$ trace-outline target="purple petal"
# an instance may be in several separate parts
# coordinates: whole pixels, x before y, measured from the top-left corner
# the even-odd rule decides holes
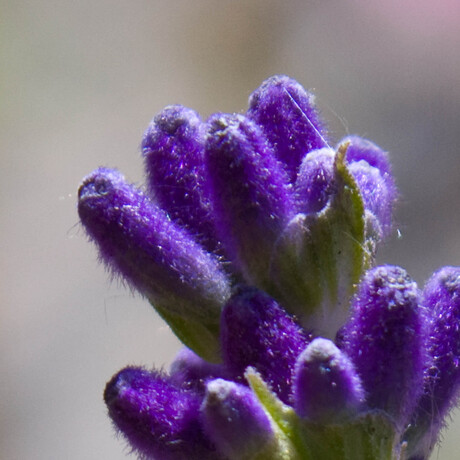
[[[122,175],[114,170],[100,168],[85,178],[79,190],[79,198],[78,209],[81,220],[88,234],[99,247],[101,257],[110,269],[119,274],[153,302],[157,302],[162,305],[167,304],[173,313],[205,322],[219,320],[221,306],[229,295],[229,281],[223,272],[217,259],[204,251],[190,236],[187,232],[170,221],[165,213],[133,186],[126,183]]]
[[[196,112],[192,110],[179,105],[167,107],[154,118],[145,133],[142,143],[142,150],[144,157],[149,189],[161,208],[166,210],[171,219],[181,226],[187,228],[208,250],[215,251],[218,245],[213,233],[211,204],[204,191],[205,172],[204,155],[205,126]]]
[[[163,460],[218,459],[213,447],[202,431],[199,420],[200,398],[193,393],[179,388],[174,385],[164,376],[157,372],[150,372],[140,368],[128,367],[116,374],[107,385],[104,393],[104,397],[108,410],[116,428],[124,435],[134,449],[140,454],[148,458],[159,458]]]
[[[379,210],[377,204],[373,205],[368,205],[370,209],[379,220],[385,235],[384,236],[388,235],[391,229],[391,220],[393,208],[398,195],[398,193],[392,173],[388,153],[369,140],[356,136],[348,136],[339,143],[348,143],[346,158],[350,165],[354,163],[362,164],[366,163],[380,172],[379,178],[373,173],[374,178],[369,182],[367,186],[363,184],[358,184],[363,190],[363,198],[367,207],[366,192],[368,195],[372,187],[372,183],[381,190],[376,194],[383,194],[384,201],[381,209]],[[378,197],[373,201],[378,202]],[[360,181],[355,177],[358,182]]]
[[[219,451],[227,458],[234,460],[249,460],[257,457],[273,440],[274,434],[271,421],[261,405],[251,390],[244,386],[233,382],[218,379],[208,382],[206,396],[201,407],[201,416],[204,429]]]
[[[311,342],[301,354],[296,363],[293,398],[295,410],[301,417],[305,417],[315,422],[324,423],[335,423],[357,412],[364,400],[364,392],[360,380],[350,359],[343,353],[329,339],[317,338]]]
[[[273,155],[260,130],[253,122],[241,115],[215,114],[209,121],[209,131],[206,144],[206,157],[209,174],[210,190],[213,199],[215,223],[217,231],[229,255],[250,283],[263,283],[267,276],[271,250],[276,239],[292,216],[294,208],[292,192],[283,169]]]
[[[365,209],[373,214],[377,218],[379,225],[382,230],[384,238],[390,233],[392,224],[392,215],[395,199],[394,190],[388,188],[388,183],[383,177],[380,171],[376,168],[371,166],[363,160],[357,162],[353,162],[348,165],[349,171],[353,176],[359,188],[364,203]]]
[[[298,82],[284,75],[276,75],[267,80],[249,97],[249,107],[247,115],[263,128],[265,134],[270,142],[274,146],[277,157],[285,164],[291,180],[294,183],[298,168],[304,155],[313,150],[322,148],[327,146],[327,137],[324,126],[314,102],[314,95],[307,92]]]
[[[419,306],[419,293],[416,285],[402,268],[391,266],[381,266],[368,271],[362,279],[353,302],[351,317],[341,332],[343,349],[352,360],[362,381],[367,397],[367,404],[371,407],[385,410],[392,416],[400,427],[406,423],[418,399],[422,383],[424,359],[424,320],[423,311]]]
[[[232,297],[224,307],[221,322],[221,338],[223,362],[235,376],[241,378],[248,366],[254,367],[261,375],[283,402],[289,403],[294,368],[297,357],[306,346],[311,339],[286,311],[282,308],[268,295],[254,288],[243,287]]]
[[[321,211],[327,204],[331,195],[335,192],[336,188],[334,172],[334,163],[335,153],[332,149],[326,148],[312,151],[302,160],[297,179],[295,183],[295,193],[297,212],[302,213],[312,213]]]
[[[347,149],[346,158],[348,162],[358,162],[362,160],[366,161],[369,165],[378,169],[387,180],[392,180],[391,169],[391,165],[389,160],[388,153],[384,151],[374,143],[358,136],[348,136],[340,141],[340,144],[348,143],[349,144]]]

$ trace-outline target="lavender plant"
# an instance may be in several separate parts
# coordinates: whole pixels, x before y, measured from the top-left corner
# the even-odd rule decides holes
[[[166,107],[150,124],[141,143],[147,178],[145,191],[128,183],[118,171],[100,167],[84,179],[79,190],[78,210],[82,224],[98,248],[102,262],[147,299],[185,345],[168,372],[131,366],[121,370],[108,383],[103,396],[114,425],[139,457],[166,460],[198,459],[265,460],[420,460],[429,458],[450,410],[455,404],[460,383],[460,267],[446,267],[436,272],[422,291],[402,268],[387,265],[374,267],[376,248],[391,232],[392,211],[397,195],[387,153],[368,140],[355,136],[345,138],[334,148],[310,93],[286,75],[269,78],[250,96],[247,114],[215,114],[204,122],[195,111],[178,105]]]

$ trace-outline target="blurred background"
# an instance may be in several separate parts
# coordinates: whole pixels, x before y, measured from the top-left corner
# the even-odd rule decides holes
[[[456,0],[330,0],[324,1],[240,0],[78,0],[0,0],[0,193],[1,217],[0,361],[2,372],[0,390],[0,459],[125,459],[129,452],[114,435],[102,401],[102,390],[111,375],[126,364],[168,366],[180,345],[148,304],[116,283],[111,282],[78,224],[75,192],[82,177],[101,165],[120,168],[133,183],[144,180],[138,143],[151,118],[167,104],[180,103],[197,109],[204,117],[215,111],[245,111],[249,94],[266,78],[277,73],[286,73],[317,94],[317,102],[336,140],[351,132],[370,138],[391,153],[394,171],[401,192],[395,236],[379,254],[379,260],[404,266],[421,285],[441,265],[460,265],[460,2]],[[459,458],[460,414],[445,432],[444,447],[432,457],[443,460]]]

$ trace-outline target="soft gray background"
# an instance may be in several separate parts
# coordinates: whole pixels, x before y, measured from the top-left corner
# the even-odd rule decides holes
[[[205,117],[214,111],[244,111],[248,95],[270,74],[287,73],[317,93],[317,100],[337,139],[349,132],[368,136],[392,153],[394,171],[402,193],[396,220],[401,234],[380,255],[380,260],[403,265],[422,284],[434,269],[445,264],[460,265],[460,156],[459,152],[460,86],[460,3],[456,0],[374,0],[280,1],[271,0],[113,0],[0,0],[0,96],[1,310],[0,459],[124,459],[128,451],[115,439],[101,399],[105,381],[127,363],[167,366],[180,345],[145,302],[113,282],[96,262],[96,253],[79,227],[75,206],[79,180],[99,165],[118,166],[131,181],[142,182],[142,166],[138,148],[143,131],[154,114],[171,102],[196,107]],[[457,459],[460,424],[454,422],[445,436],[445,446],[434,458]]]

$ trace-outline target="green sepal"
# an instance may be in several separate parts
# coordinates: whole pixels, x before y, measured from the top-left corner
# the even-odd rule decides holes
[[[381,411],[364,412],[353,418],[340,424],[318,424],[305,420],[300,419],[292,408],[281,402],[257,373],[249,367],[245,374],[251,388],[268,414],[272,419],[277,428],[276,434],[280,443],[288,447],[285,453],[289,456],[279,457],[266,457],[267,459],[300,460],[403,460],[403,454],[398,445],[399,436],[396,428],[387,414]]]
[[[323,335],[331,337],[343,323],[346,317],[350,298],[363,272],[369,266],[372,259],[371,246],[366,239],[366,220],[364,206],[359,189],[346,165],[345,158],[348,144],[341,144],[336,154],[334,164],[334,179],[336,191],[325,208],[317,214],[298,214],[288,225],[276,245],[272,256],[270,277],[272,285],[268,286],[267,290],[280,300],[285,308],[300,318],[302,322],[320,331]]]
[[[169,308],[164,308],[156,303],[151,302],[151,304],[162,318],[170,327],[173,332],[182,343],[204,359],[212,363],[217,363],[221,362],[219,334],[220,326],[218,318],[214,321],[210,321],[207,323],[200,321],[195,321],[190,318],[184,318],[171,312]]]
[[[272,455],[278,455],[265,458],[272,460],[314,460],[314,458],[306,448],[299,434],[295,428],[298,424],[298,418],[291,406],[286,405],[281,401],[277,397],[269,388],[257,372],[253,368],[249,367],[245,373],[245,377],[254,393],[265,410],[267,414],[272,420],[278,447],[278,451]]]

